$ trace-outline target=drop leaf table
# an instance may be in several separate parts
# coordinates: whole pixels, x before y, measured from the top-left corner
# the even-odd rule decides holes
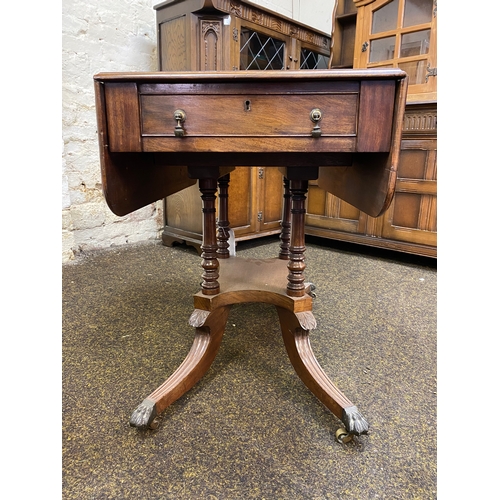
[[[192,387],[206,373],[218,352],[231,305],[244,302],[264,302],[276,306],[286,351],[294,369],[305,384],[345,426],[338,434],[343,441],[368,432],[368,423],[356,406],[332,383],[319,364],[309,344],[309,332],[317,326],[312,310],[312,285],[305,280],[305,209],[309,180],[317,180],[319,186],[373,217],[379,217],[388,207],[394,195],[407,87],[406,73],[397,69],[335,70],[201,72],[101,73],[94,76],[103,192],[109,207],[117,216],[125,215],[198,182],[203,206],[202,281],[200,291],[194,295],[194,310],[189,320],[195,331],[194,343],[186,358],[170,377],[147,397],[132,414],[130,424],[141,429],[155,428],[163,411]],[[228,189],[231,171],[239,166],[278,166],[283,176],[284,205],[279,248],[275,259],[244,259],[231,255],[229,250]]]

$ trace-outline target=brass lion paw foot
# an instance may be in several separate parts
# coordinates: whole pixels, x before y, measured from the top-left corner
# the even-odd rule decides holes
[[[356,406],[351,406],[343,409],[342,420],[348,433],[353,434],[358,436],[362,434],[368,434],[369,424],[359,411]]]
[[[156,410],[155,402],[147,399],[145,399],[136,409],[133,413],[130,419],[130,426],[136,427],[140,429],[157,428],[159,423]]]

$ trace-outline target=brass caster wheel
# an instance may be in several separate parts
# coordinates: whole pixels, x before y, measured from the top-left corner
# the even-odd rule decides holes
[[[316,286],[312,283],[305,283],[306,289],[306,293],[312,297],[312,298],[316,298],[316,293],[315,295],[314,291],[316,288]]]
[[[343,444],[350,442],[352,439],[352,435],[347,432],[345,428],[339,428],[336,432],[335,436],[336,436],[337,441]]]
[[[153,430],[155,430],[159,428],[161,421],[161,417],[157,416],[157,417],[153,419],[153,421],[149,424],[149,428]]]

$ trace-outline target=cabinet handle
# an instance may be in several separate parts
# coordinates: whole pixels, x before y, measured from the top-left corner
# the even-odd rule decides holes
[[[322,118],[322,113],[320,109],[318,108],[314,108],[310,113],[310,117],[311,121],[315,124],[311,132],[311,136],[315,138],[316,138],[320,137],[322,133],[321,129],[319,125],[319,122]]]
[[[182,123],[184,122],[186,118],[186,114],[184,110],[180,109],[179,109],[174,112],[174,118],[177,122],[177,124],[174,129],[174,133],[176,137],[184,137],[185,133],[185,131],[181,124]]]

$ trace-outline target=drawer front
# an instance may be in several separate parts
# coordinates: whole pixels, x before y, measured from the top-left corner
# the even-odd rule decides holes
[[[143,136],[174,137],[174,129],[177,123],[174,117],[176,110],[183,110],[186,118],[182,124],[185,134],[184,138],[195,137],[300,137],[310,138],[315,125],[310,116],[313,109],[318,108],[322,114],[318,124],[321,130],[321,137],[354,137],[357,131],[358,93],[337,94],[265,95],[141,95],[141,123]]]
[[[139,84],[128,82],[105,83],[105,102],[109,148],[110,152],[165,152],[278,153],[389,152],[391,142],[396,83],[388,79],[356,82],[283,82],[256,86],[254,82],[191,84]]]

